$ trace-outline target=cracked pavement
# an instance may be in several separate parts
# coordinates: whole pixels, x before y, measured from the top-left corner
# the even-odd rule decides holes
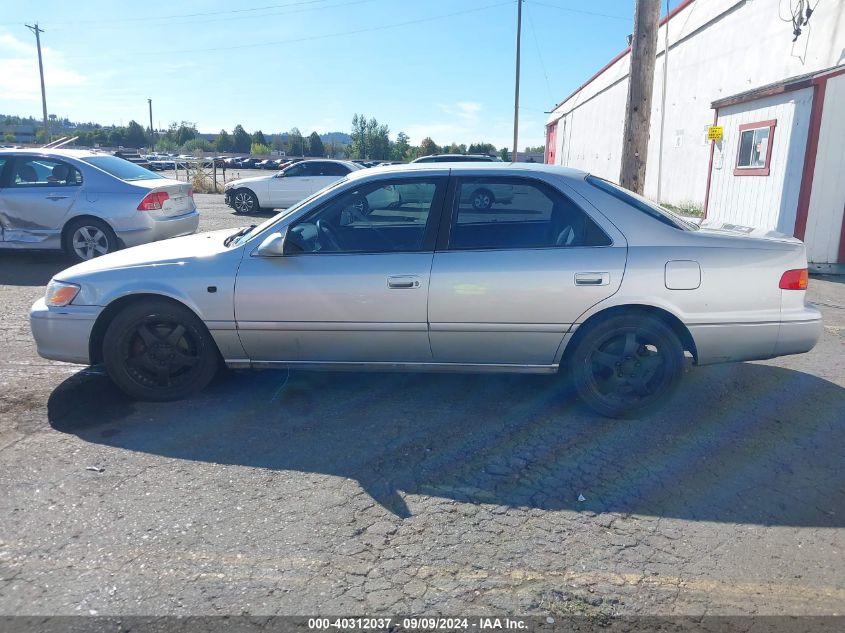
[[[669,615],[797,614],[843,615],[845,582],[845,279],[812,278],[809,293],[825,313],[825,336],[812,353],[762,362],[689,369],[677,396],[663,409],[640,420],[614,421],[596,417],[560,390],[557,377],[266,372],[226,372],[194,400],[168,404],[134,403],[122,396],[101,372],[38,358],[26,316],[51,276],[69,264],[60,255],[1,252],[0,273],[0,614],[202,615],[225,614],[624,614]],[[204,230],[242,225],[218,196],[197,195]]]

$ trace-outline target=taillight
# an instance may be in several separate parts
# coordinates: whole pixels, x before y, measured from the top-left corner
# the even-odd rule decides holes
[[[169,199],[168,193],[163,191],[156,191],[148,194],[143,198],[137,209],[140,211],[149,211],[161,209],[165,201]]]
[[[194,193],[193,188],[191,187],[189,187],[188,192],[188,196],[192,197],[193,199]]]
[[[789,290],[803,290],[807,289],[809,280],[808,275],[808,269],[804,268],[805,269],[795,269],[784,272],[779,283],[779,288]]]

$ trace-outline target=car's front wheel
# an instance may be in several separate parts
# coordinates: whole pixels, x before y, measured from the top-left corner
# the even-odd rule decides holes
[[[152,299],[130,304],[116,316],[107,329],[103,342],[103,357],[108,374],[116,385],[130,397],[141,400],[166,401],[181,399],[201,390],[212,380],[219,366],[219,353],[213,340],[201,320],[187,308],[165,300]]]
[[[117,237],[109,225],[102,221],[94,218],[82,218],[71,222],[64,231],[65,239],[64,247],[68,255],[78,261],[86,261],[113,252],[119,248]]]
[[[598,322],[577,336],[574,349],[569,358],[574,385],[580,397],[591,408],[604,416],[619,417],[640,413],[659,404],[669,396],[678,384],[683,370],[683,347],[678,337],[666,323],[650,314],[616,315]]]
[[[252,191],[245,189],[240,189],[234,192],[232,200],[235,213],[242,214],[247,214],[257,212],[260,210],[258,199]]]

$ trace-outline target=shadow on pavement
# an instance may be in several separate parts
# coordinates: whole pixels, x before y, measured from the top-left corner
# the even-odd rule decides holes
[[[55,274],[73,265],[73,261],[63,253],[50,251],[0,251],[0,285],[23,286],[37,286],[46,285]]]
[[[56,388],[48,401],[49,421],[55,429],[93,443],[179,459],[262,468],[322,473],[355,479],[382,505],[401,517],[411,513],[400,493],[437,496],[468,502],[543,509],[631,513],[693,520],[791,526],[845,527],[845,489],[841,476],[845,455],[845,389],[818,377],[782,368],[748,363],[695,369],[688,374],[677,397],[662,410],[640,420],[617,421],[597,417],[560,392],[559,377],[397,374],[290,373],[283,371],[229,373],[191,401],[163,404],[129,402],[104,376],[77,374]]]

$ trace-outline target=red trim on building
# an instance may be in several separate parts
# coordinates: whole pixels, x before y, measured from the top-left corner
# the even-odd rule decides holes
[[[768,176],[770,173],[771,155],[773,149],[774,133],[777,122],[777,119],[739,125],[738,129],[739,135],[737,150],[737,158],[735,164],[733,176]],[[742,132],[749,130],[760,129],[762,128],[769,128],[769,135],[767,141],[767,146],[766,155],[763,167],[743,167],[739,166],[739,151],[742,141]]]
[[[631,51],[631,47],[629,46],[618,54],[604,66],[580,86],[555,106],[554,110],[577,94],[591,83],[607,70]],[[684,0],[659,21],[659,26],[662,26],[680,12],[694,2],[694,0]]]
[[[707,215],[711,182],[713,164],[716,140],[711,141],[709,162],[708,167],[707,178],[703,211],[703,218],[706,219]],[[713,126],[716,126],[718,122],[719,109],[717,107],[714,111],[714,115]]]
[[[804,162],[793,235],[799,239],[804,240],[808,217],[819,139],[825,96],[827,77],[822,77],[814,81],[813,99],[808,130],[808,138],[805,150]]]

